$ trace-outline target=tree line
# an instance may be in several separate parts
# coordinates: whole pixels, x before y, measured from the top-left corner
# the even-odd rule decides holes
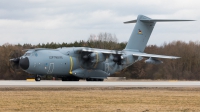
[[[184,80],[200,80],[200,41],[195,42],[191,42],[187,43],[183,41],[174,41],[169,43],[165,43],[160,46],[152,45],[147,46],[144,52],[147,53],[156,54],[169,55],[181,57],[182,58],[174,60],[166,59],[160,59],[164,63],[159,65],[151,64],[145,64],[144,59],[135,63],[129,67],[123,70],[112,75],[113,76],[121,77],[125,77],[129,79],[161,79]],[[14,70],[12,65],[9,61],[9,59],[19,56],[23,55],[23,49],[42,48],[48,48],[71,47],[88,47],[106,49],[117,50],[121,50],[125,48],[127,42],[119,42],[116,36],[109,33],[100,33],[97,35],[91,34],[88,40],[86,41],[83,40],[70,43],[57,43],[53,42],[44,44],[45,43],[40,43],[36,45],[26,44],[21,45],[21,44],[14,45],[7,43],[0,46],[0,79],[25,79],[32,76],[27,74],[27,73],[20,69],[16,69]]]

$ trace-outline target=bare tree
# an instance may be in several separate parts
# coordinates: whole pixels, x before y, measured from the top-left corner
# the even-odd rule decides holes
[[[99,33],[98,35],[92,34],[90,36],[88,40],[89,44],[89,47],[92,47],[106,49],[118,49],[119,46],[117,42],[118,42],[118,40],[116,36],[117,35],[113,35],[110,33],[106,33],[107,32],[103,33]]]

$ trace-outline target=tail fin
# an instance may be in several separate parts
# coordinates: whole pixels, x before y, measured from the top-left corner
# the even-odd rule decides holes
[[[136,24],[134,28],[127,44],[125,48],[125,50],[137,50],[141,52],[143,52],[145,48],[151,34],[156,23],[157,22],[170,22],[175,21],[173,22],[178,21],[194,21],[192,20],[180,20],[164,19],[152,19],[143,15],[138,15],[137,20],[135,20],[124,22],[125,23],[136,23]]]

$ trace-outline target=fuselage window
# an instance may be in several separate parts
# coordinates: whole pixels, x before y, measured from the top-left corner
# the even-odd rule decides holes
[[[23,56],[30,56],[31,54],[32,53],[27,53]]]

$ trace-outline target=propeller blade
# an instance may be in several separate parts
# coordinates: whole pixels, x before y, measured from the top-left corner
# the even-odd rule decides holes
[[[23,52],[19,49],[20,50],[15,50],[10,53],[10,62],[9,60],[11,68],[14,70],[21,68],[19,66],[19,64],[20,58]]]

